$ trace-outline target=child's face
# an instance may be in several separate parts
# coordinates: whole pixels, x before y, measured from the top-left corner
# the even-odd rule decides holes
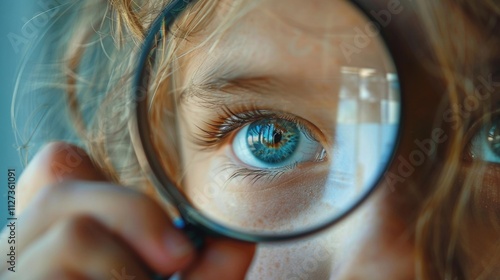
[[[365,28],[367,21],[357,10],[345,1],[322,1],[275,0],[260,2],[244,16],[236,21],[211,50],[212,42],[181,59],[179,83],[189,89],[181,99],[179,111],[183,162],[185,170],[183,185],[186,193],[197,207],[220,221],[258,230],[270,230],[289,229],[306,224],[329,205],[325,204],[323,194],[327,192],[327,184],[336,142],[335,133],[337,121],[342,67],[370,68],[384,74],[393,72],[392,62],[378,37],[370,37],[369,42],[353,54],[347,55],[341,46],[346,38],[354,38],[360,28]],[[380,190],[346,220],[314,238],[273,246],[261,245],[251,275],[269,279],[324,279],[337,266],[350,275],[367,276],[361,271],[373,269],[387,269],[386,278],[401,279],[413,276],[413,248],[410,239],[403,235],[406,229],[405,215],[407,210],[388,198],[386,190]],[[270,122],[282,119],[273,125],[289,127],[299,122],[301,128],[293,133],[299,134],[306,130],[312,137],[304,136],[304,150],[294,164],[278,164],[288,159],[286,147],[275,146],[279,153],[262,155],[259,161],[252,157],[252,150],[243,131],[257,121]],[[211,26],[190,40],[189,44],[201,43],[218,23],[231,1],[222,1]],[[373,108],[364,107],[366,115],[371,115]],[[276,166],[284,167],[284,171],[276,172]],[[277,142],[287,135],[279,135]]]
[[[181,63],[183,95],[179,112],[183,143],[183,156],[186,173],[183,185],[187,194],[197,207],[228,224],[258,230],[293,230],[305,225],[314,225],[329,218],[334,211],[345,210],[349,205],[341,204],[353,200],[372,185],[362,180],[363,172],[374,172],[366,159],[371,155],[357,146],[377,147],[378,134],[382,129],[380,98],[373,96],[375,101],[358,102],[357,92],[352,92],[349,87],[359,86],[360,82],[350,82],[348,78],[364,78],[352,69],[369,69],[384,78],[390,70],[391,61],[378,38],[373,38],[356,54],[347,56],[339,47],[345,39],[355,36],[355,26],[366,26],[366,21],[355,8],[346,2],[315,1],[306,5],[288,1],[264,1],[234,24],[211,51],[212,44],[197,50]],[[365,159],[350,169],[340,169],[352,155],[343,150],[366,153],[359,157]],[[342,114],[347,99],[361,111],[354,114],[357,119],[340,119],[354,113]],[[369,123],[375,127],[375,131],[363,130],[358,123]],[[304,9],[297,18],[290,5],[297,5]],[[354,99],[338,97],[342,91],[355,95]],[[381,155],[373,161],[382,165],[384,161]]]

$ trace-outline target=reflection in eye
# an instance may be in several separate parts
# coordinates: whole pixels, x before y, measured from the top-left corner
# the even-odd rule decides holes
[[[273,118],[268,118],[253,122],[244,126],[236,135],[233,142],[233,149],[236,157],[243,163],[255,168],[279,168],[289,166],[303,162],[321,160],[325,153],[323,148],[318,141],[314,139],[306,129],[300,127],[297,123],[285,119]]]
[[[219,163],[222,169],[232,173],[229,178],[234,179],[238,177],[251,179],[253,183],[262,179],[274,180],[288,172],[297,169],[299,164],[309,162],[313,163],[326,161],[327,153],[323,146],[317,139],[324,139],[323,135],[314,124],[288,113],[257,109],[253,106],[244,105],[234,110],[224,106],[216,119],[205,122],[205,126],[199,128],[201,133],[196,133],[195,142],[206,150],[223,150],[227,151],[225,163]]]
[[[492,163],[500,164],[500,118],[496,118],[490,123],[483,125],[475,136],[471,139],[470,148],[470,154],[473,159],[481,160]]]

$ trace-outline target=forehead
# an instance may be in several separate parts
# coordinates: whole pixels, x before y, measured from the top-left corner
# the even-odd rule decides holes
[[[261,1],[250,1],[236,12],[233,1],[223,1],[219,3],[212,21],[190,44],[199,44],[222,25],[227,24],[219,36],[215,36],[205,44],[185,57],[186,69],[185,77],[192,77],[199,81],[216,74],[227,79],[243,76],[278,76],[293,79],[329,79],[338,74],[341,66],[381,68],[386,67],[384,46],[378,39],[371,39],[368,45],[363,45],[361,52],[351,57],[349,62],[342,49],[342,44],[353,40],[360,28],[365,28],[367,20],[356,8],[346,1],[315,0],[311,1],[285,0],[263,0]],[[224,23],[225,18],[234,16],[235,20]]]

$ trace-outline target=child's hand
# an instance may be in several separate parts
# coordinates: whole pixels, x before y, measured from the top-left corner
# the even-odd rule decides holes
[[[18,259],[15,272],[8,271],[5,262],[0,263],[3,279],[148,279],[155,274],[169,275],[182,270],[187,279],[242,279],[251,263],[255,245],[228,240],[214,240],[208,243],[202,252],[196,252],[182,232],[174,228],[162,208],[152,199],[142,194],[121,186],[114,185],[103,181],[103,176],[93,166],[89,158],[82,150],[68,144],[56,143],[47,146],[35,157],[23,174],[18,186],[18,210],[19,210],[16,246]]]

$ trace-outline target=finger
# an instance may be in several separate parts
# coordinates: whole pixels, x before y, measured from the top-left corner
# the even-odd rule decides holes
[[[94,181],[104,181],[105,177],[94,165],[89,157],[84,150],[76,146],[62,142],[55,142],[44,146],[41,150],[32,160],[22,174],[18,183],[18,197],[17,195],[18,206],[16,210],[21,213],[33,198],[43,187],[60,182],[66,179],[70,179]]]
[[[33,244],[19,260],[18,270],[15,274],[16,279],[55,279],[59,278],[70,279],[117,279],[123,279],[126,275],[128,280],[132,277],[139,279],[148,279],[149,272],[147,268],[136,255],[107,229],[93,218],[88,216],[77,216],[58,223]]]
[[[102,182],[67,181],[61,184],[49,186],[42,191],[34,200],[26,210],[24,214],[18,218],[19,226],[18,250],[21,252],[54,224],[61,220],[68,219],[73,216],[86,215],[92,216],[124,240],[152,269],[163,274],[170,274],[183,269],[189,264],[194,257],[194,250],[188,238],[180,231],[174,228],[162,208],[152,199],[144,195],[123,187]]]
[[[182,273],[183,277],[188,280],[201,279],[208,280],[215,279],[244,279],[255,253],[255,244],[242,242],[228,239],[213,239],[207,241],[206,246],[196,261],[187,270]]]

